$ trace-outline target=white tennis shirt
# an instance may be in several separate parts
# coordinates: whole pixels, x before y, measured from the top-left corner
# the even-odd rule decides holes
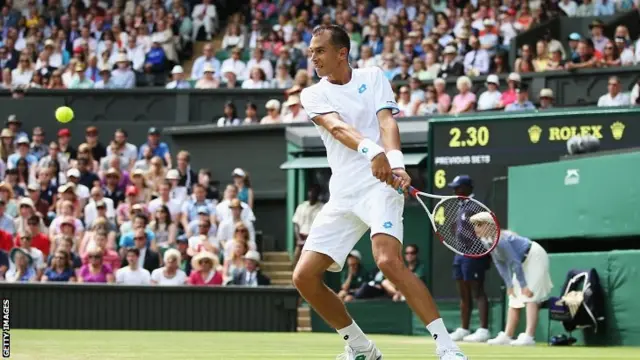
[[[312,120],[319,115],[336,112],[342,120],[356,129],[365,137],[382,146],[379,123],[377,117],[378,110],[390,109],[394,115],[399,111],[391,85],[379,67],[363,69],[353,69],[351,81],[343,85],[332,84],[325,78],[321,79],[318,83],[304,89],[301,94],[302,106]],[[316,125],[326,149],[328,162],[332,172],[329,188],[332,198],[342,198],[354,196],[379,182],[371,173],[371,165],[368,159],[354,150],[350,149],[337,140],[324,128]]]

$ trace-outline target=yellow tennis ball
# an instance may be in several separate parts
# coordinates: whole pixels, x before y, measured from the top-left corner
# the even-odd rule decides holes
[[[57,120],[58,121],[62,123],[66,123],[70,122],[73,118],[74,117],[74,113],[72,109],[69,107],[63,106],[56,109],[55,116]]]

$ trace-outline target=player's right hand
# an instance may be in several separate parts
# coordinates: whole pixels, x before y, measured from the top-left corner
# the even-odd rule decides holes
[[[373,158],[371,162],[371,167],[373,176],[382,182],[393,185],[393,173],[387,157],[385,153],[380,153]]]

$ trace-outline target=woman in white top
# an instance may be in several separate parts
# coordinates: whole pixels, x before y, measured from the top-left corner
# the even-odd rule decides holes
[[[74,58],[72,58],[69,63],[69,64],[66,69],[62,75],[62,81],[65,87],[68,88],[71,83],[72,79],[74,78],[76,65],[78,64],[78,60]]]
[[[276,73],[272,82],[272,87],[274,88],[285,89],[290,88],[293,84],[293,80],[289,72],[287,65],[282,63],[277,66]]]
[[[179,268],[181,261],[181,255],[179,251],[175,249],[168,249],[164,254],[164,267],[153,270],[151,274],[151,285],[180,286],[186,284],[187,277],[186,273]]]
[[[499,79],[497,75],[493,74],[488,76],[486,82],[487,90],[482,93],[479,98],[477,108],[478,111],[498,109],[500,105],[501,93],[498,89],[499,83]]]
[[[261,119],[260,124],[272,124],[281,123],[282,121],[280,114],[280,102],[275,99],[271,99],[266,103],[265,107],[267,111],[267,115]]]
[[[226,34],[224,35],[221,47],[225,50],[229,50],[236,47],[243,48],[245,43],[245,39],[243,34],[241,33],[240,24],[233,24],[228,27]]]
[[[215,89],[219,87],[219,82],[214,76],[214,70],[211,64],[207,63],[204,68],[203,77],[196,82],[195,87],[197,89]]]
[[[259,67],[255,67],[251,70],[249,79],[243,81],[242,86],[243,89],[267,89],[271,87],[268,81],[266,81],[266,76],[263,70]]]
[[[371,47],[367,45],[363,45],[361,48],[361,57],[357,62],[357,67],[361,69],[363,68],[372,67],[378,66],[376,60],[373,56],[373,51]]]
[[[29,85],[33,76],[34,71],[32,63],[30,58],[26,55],[20,55],[18,66],[12,71],[11,80],[12,78],[12,86],[25,86]]]

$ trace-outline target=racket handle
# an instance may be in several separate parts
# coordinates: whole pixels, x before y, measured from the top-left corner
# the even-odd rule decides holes
[[[410,185],[409,186],[407,190],[407,191],[411,196],[416,197],[419,192],[416,188]],[[402,189],[398,188],[397,191],[401,194],[403,193]],[[394,175],[393,176],[394,178],[398,178],[398,176]]]

